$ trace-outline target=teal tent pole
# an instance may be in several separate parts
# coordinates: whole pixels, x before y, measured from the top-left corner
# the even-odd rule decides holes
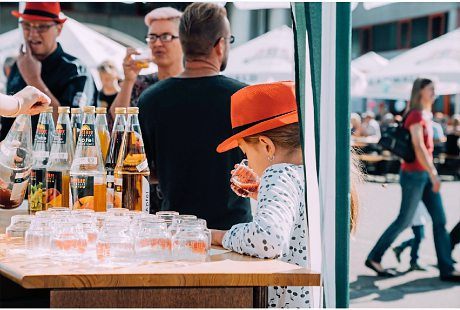
[[[337,3],[336,12],[336,239],[336,307],[341,308],[347,308],[349,305],[349,247],[350,217],[350,118],[350,78],[351,44],[351,14],[350,3]]]

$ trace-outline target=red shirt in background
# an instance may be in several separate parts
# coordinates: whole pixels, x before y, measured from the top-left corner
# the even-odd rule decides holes
[[[423,137],[424,143],[428,151],[431,160],[433,160],[433,152],[434,148],[433,135],[432,118],[431,114],[423,111],[416,110],[412,110],[407,117],[404,124],[404,128],[408,129],[413,125],[418,123],[422,125],[423,129]],[[415,171],[426,171],[424,167],[420,163],[417,158],[413,163],[407,163],[403,161],[401,168],[404,171],[414,172]]]

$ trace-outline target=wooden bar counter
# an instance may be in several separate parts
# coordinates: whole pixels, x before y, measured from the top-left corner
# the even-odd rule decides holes
[[[7,239],[4,235],[0,235],[0,307],[38,307],[42,306],[71,308],[84,307],[229,307],[267,307],[267,286],[320,286],[320,274],[294,265],[275,260],[264,260],[241,255],[218,248],[213,248],[209,262],[199,262],[134,263],[128,266],[106,266],[83,260],[70,262],[54,257],[33,257],[24,252],[24,239]]]

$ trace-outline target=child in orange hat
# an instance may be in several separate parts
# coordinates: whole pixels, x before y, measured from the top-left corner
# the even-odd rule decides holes
[[[222,152],[238,146],[247,157],[249,166],[260,178],[260,184],[257,192],[249,194],[257,200],[257,208],[252,222],[234,225],[229,231],[212,231],[213,243],[236,252],[262,258],[277,258],[283,261],[306,267],[309,259],[305,197],[305,180],[295,95],[294,82],[278,82],[274,83],[249,86],[240,90],[232,96],[231,103],[232,127],[235,134],[218,146],[218,151]],[[310,292],[308,287],[275,287],[269,288],[268,303],[269,307],[310,307]],[[232,187],[238,195],[239,192],[234,183]]]

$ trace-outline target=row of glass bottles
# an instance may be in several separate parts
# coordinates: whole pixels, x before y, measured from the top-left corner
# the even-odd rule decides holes
[[[144,149],[138,118],[138,108],[128,108],[128,122],[125,118],[126,108],[116,108],[116,116],[111,138],[109,135],[106,117],[106,108],[83,107],[84,116],[80,123],[79,109],[72,109],[72,119],[69,119],[69,107],[59,107],[59,118],[55,129],[52,117],[52,107],[40,115],[34,142],[34,158],[30,180],[29,193],[29,208],[32,213],[52,207],[70,207],[74,209],[92,209],[96,211],[104,211],[108,208],[121,207],[139,211],[143,210],[148,212],[149,206],[149,190],[148,181],[149,171]]]

